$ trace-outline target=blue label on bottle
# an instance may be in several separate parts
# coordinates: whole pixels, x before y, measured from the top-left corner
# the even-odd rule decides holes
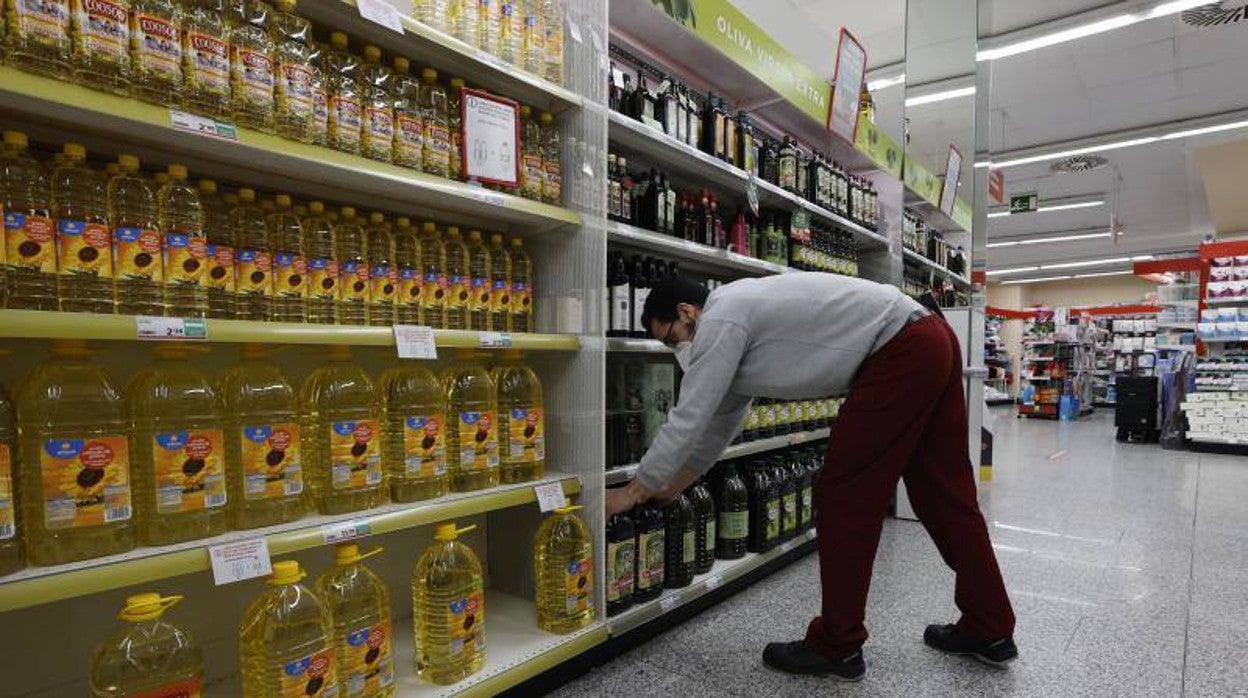
[[[412,429],[422,429],[426,423],[426,418],[421,416],[408,416],[406,419],[407,426]]]
[[[477,411],[466,411],[461,413],[461,420],[465,423],[471,425],[475,424],[480,420],[481,414]]]
[[[334,432],[341,436],[350,436],[354,434],[356,427],[356,423],[352,421],[333,422],[332,428]]]
[[[114,236],[116,240],[123,242],[129,242],[131,243],[139,241],[143,229],[131,227],[119,227],[114,230]]]
[[[256,443],[265,443],[271,435],[272,431],[271,426],[255,426],[253,427],[244,427],[243,431],[245,438]]]
[[[306,657],[286,663],[284,666],[285,673],[290,676],[301,676],[305,674],[311,662],[311,657]]]
[[[189,236],[184,234],[168,233],[165,237],[166,248],[186,248],[189,244]]]
[[[311,270],[323,270],[327,268],[331,260],[324,258],[312,258],[308,260],[308,265]],[[279,258],[279,264],[280,262],[280,256]]]
[[[184,431],[175,432],[160,433],[155,436],[157,443],[163,448],[170,450],[182,450],[187,444],[188,436],[188,432]]]
[[[83,232],[86,224],[82,221],[58,219],[57,224],[57,230],[58,234],[66,236],[80,236]]]
[[[237,260],[240,262],[254,262],[257,255],[257,251],[244,249],[237,252]]]
[[[44,451],[54,458],[59,459],[67,459],[76,457],[81,453],[84,443],[82,439],[48,439],[44,445]]]

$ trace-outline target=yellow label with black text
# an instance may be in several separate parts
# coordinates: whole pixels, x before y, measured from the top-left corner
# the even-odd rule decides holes
[[[57,223],[58,271],[64,275],[86,274],[104,278],[111,278],[113,274],[112,249],[112,236],[108,226],[100,223],[61,219]]]
[[[128,438],[124,435],[107,435],[88,438],[50,438],[43,442],[40,459],[46,527],[50,529],[95,526],[128,520],[132,517],[129,450]]]
[[[397,275],[392,267],[385,265],[374,265],[369,269],[370,293],[370,300],[374,303],[394,303],[395,296]]]
[[[449,642],[448,652],[452,661],[464,655],[469,655],[484,650],[484,638],[480,630],[484,625],[484,606],[483,595],[479,590],[464,598],[448,603],[447,620],[447,634]]]
[[[155,469],[157,511],[162,514],[183,513],[224,506],[227,501],[223,459],[223,434],[220,428],[161,432],[154,435],[152,444]]]
[[[305,298],[308,291],[308,272],[307,259],[300,255],[279,252],[275,256],[274,284],[275,290],[275,295],[286,298]]]
[[[334,647],[328,647],[311,654],[286,662],[280,666],[276,694],[272,698],[339,698],[338,677]]]

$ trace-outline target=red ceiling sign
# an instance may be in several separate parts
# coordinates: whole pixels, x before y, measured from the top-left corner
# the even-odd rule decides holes
[[[1002,169],[990,169],[988,177],[988,190],[991,198],[999,204],[1005,204],[1004,179],[1004,174]]]

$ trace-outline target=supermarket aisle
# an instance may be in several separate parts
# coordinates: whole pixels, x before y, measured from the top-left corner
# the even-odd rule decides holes
[[[925,623],[953,621],[952,578],[919,523],[888,521],[879,552],[868,613],[867,676],[861,684],[780,675],[762,666],[761,651],[764,642],[799,638],[818,603],[817,564],[813,555],[558,691],[557,696],[674,695],[762,696],[843,695],[945,695],[956,692],[998,695],[1226,695],[1242,693],[1242,668],[1248,660],[1239,623],[1248,615],[1248,509],[1248,459],[1166,451],[1157,447],[1114,443],[1111,413],[1105,411],[1076,423],[1015,419],[1008,408],[996,408],[996,476],[980,495],[1018,617],[1017,640],[1022,656],[1007,672],[940,655],[921,643]]]

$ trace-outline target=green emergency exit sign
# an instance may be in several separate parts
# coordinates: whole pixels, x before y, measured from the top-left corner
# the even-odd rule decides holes
[[[1009,208],[1010,214],[1017,214],[1037,211],[1038,207],[1038,193],[1027,193],[1029,194],[1013,195],[1010,198]]]

